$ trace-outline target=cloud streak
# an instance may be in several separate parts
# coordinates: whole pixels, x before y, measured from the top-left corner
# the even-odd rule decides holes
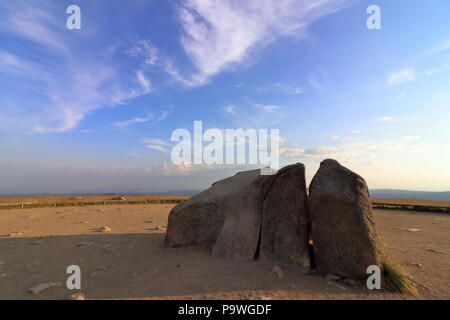
[[[234,126],[244,128],[267,128],[278,124],[285,119],[286,115],[285,108],[282,106],[265,104],[255,103],[251,103],[251,107],[244,108],[233,104],[226,105],[223,109],[225,117],[231,119]]]
[[[166,110],[161,110],[160,112],[156,113],[148,113],[148,115],[144,117],[136,117],[129,120],[120,121],[114,123],[115,126],[121,128],[126,128],[132,125],[150,122],[157,123],[166,119],[171,112],[172,111]]]
[[[376,122],[395,122],[400,120],[394,117],[386,116],[384,117],[375,118],[373,121]]]
[[[280,152],[283,157],[287,159],[311,159],[319,161],[327,158],[331,158],[348,163],[362,160],[367,161],[373,161],[377,159],[380,154],[386,153],[390,154],[403,151],[408,151],[411,147],[410,143],[421,138],[418,136],[404,136],[399,138],[387,140],[375,141],[359,141],[343,144],[339,146],[334,146],[320,145],[312,147],[303,148],[290,146],[285,143],[283,143],[280,149]]]
[[[141,141],[145,146],[146,148],[159,151],[164,153],[168,153],[167,147],[168,143],[165,141],[161,139],[155,138],[146,138]]]
[[[409,69],[405,69],[398,72],[392,73],[388,76],[388,84],[391,85],[397,85],[406,82],[416,81],[416,76],[415,69],[413,68],[407,68]]]
[[[37,133],[52,132],[62,132],[74,129],[82,119],[97,109],[125,104],[129,100],[151,92],[152,88],[151,83],[144,70],[116,64],[113,54],[108,54],[107,48],[99,43],[87,45],[88,41],[79,41],[75,32],[68,33],[61,25],[60,12],[61,7],[47,1],[40,1],[38,6],[30,1],[1,2],[0,29],[15,36],[16,41],[24,43],[34,49],[29,52],[22,50],[15,52],[0,51],[0,73],[7,77],[11,85],[16,81],[20,86],[21,91],[26,90],[29,99],[25,101],[7,91],[0,92],[8,100],[2,116],[3,120],[10,119],[18,125]],[[43,60],[44,54],[55,58]],[[18,116],[19,109],[23,116]],[[90,37],[87,33],[82,37]]]
[[[266,46],[280,37],[286,36],[305,37],[308,26],[313,22],[345,7],[351,1],[343,0],[323,0],[319,1],[301,0],[252,0],[244,1],[230,0],[214,1],[188,0],[177,6],[177,13],[184,31],[181,42],[186,53],[193,63],[197,71],[189,80],[183,79],[184,83],[191,86],[199,86],[209,82],[212,77],[222,72],[231,70],[239,64],[244,63],[251,63],[250,59],[255,50]]]

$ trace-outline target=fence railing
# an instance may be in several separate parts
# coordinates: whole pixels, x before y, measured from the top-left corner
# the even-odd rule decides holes
[[[448,213],[450,213],[450,207],[441,206],[419,205],[404,204],[386,203],[372,202],[372,207],[376,209],[402,210],[416,211],[427,212]]]

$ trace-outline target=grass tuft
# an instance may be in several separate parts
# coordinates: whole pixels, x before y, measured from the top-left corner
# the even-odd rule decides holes
[[[382,262],[383,271],[386,289],[391,292],[395,292],[412,294],[413,292],[412,288],[406,276],[399,271],[397,267],[396,267],[385,259]]]

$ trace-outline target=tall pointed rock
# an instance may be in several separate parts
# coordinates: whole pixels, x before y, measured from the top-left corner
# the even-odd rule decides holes
[[[262,212],[262,222],[260,252],[260,259],[265,262],[293,264],[308,269],[310,265],[308,246],[308,203],[305,176],[305,168],[303,164],[294,164],[281,169],[270,181],[270,185],[263,201]]]
[[[341,165],[336,160],[324,160],[310,185],[310,211],[315,262],[319,272],[325,274],[329,273],[346,277],[352,277],[367,276],[366,271],[368,266],[380,264],[378,235],[375,228],[372,209],[366,182],[362,177]]]

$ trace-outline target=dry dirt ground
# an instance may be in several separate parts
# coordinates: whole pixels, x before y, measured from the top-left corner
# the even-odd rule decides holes
[[[4,210],[0,211],[0,299],[69,299],[74,292],[66,289],[66,268],[70,265],[78,265],[82,271],[81,290],[88,299],[251,299],[264,297],[268,299],[450,299],[450,293],[450,216],[415,212],[375,210],[376,222],[381,238],[390,254],[404,269],[417,289],[417,295],[397,294],[368,291],[358,286],[332,285],[318,275],[305,275],[295,270],[285,269],[282,279],[273,273],[271,267],[254,261],[241,263],[210,257],[207,252],[197,249],[163,248],[163,243],[168,214],[173,205],[154,205],[103,206]],[[35,295],[28,293],[29,289],[40,283],[60,282],[62,287],[54,287]],[[99,229],[106,225],[112,230],[104,233]]]

